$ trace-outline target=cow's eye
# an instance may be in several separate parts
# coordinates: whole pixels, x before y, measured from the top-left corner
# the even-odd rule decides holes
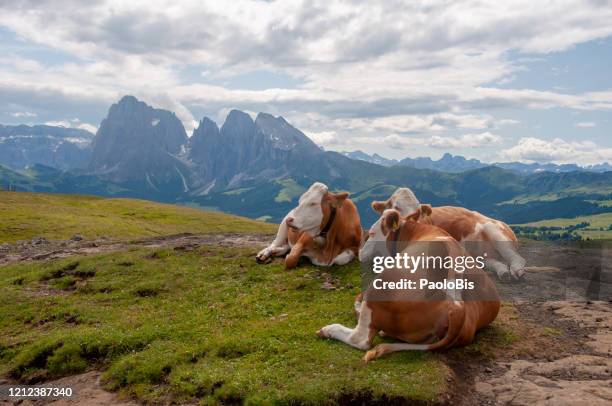
[[[310,206],[315,206],[318,204],[316,203],[311,203]]]

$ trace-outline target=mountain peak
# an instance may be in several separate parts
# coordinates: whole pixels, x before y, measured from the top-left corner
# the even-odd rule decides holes
[[[135,96],[131,95],[124,95],[118,102],[117,104],[135,104],[140,102]]]
[[[211,137],[216,139],[219,135],[219,128],[216,123],[207,117],[203,117],[200,121],[198,127],[194,129],[192,138],[191,138],[190,142],[192,146],[207,142]]]
[[[266,120],[271,119],[275,119],[277,118],[268,113],[263,112],[259,112],[256,117],[256,122],[259,120]]]
[[[188,139],[184,127],[174,113],[166,110],[154,108],[130,95],[121,98],[117,103],[112,105],[107,116],[103,121],[94,140],[92,158],[90,168],[97,172],[106,173],[112,173],[116,180],[135,179],[144,179],[145,175],[164,170],[162,162],[167,161],[168,166],[175,164],[167,156],[179,154],[183,145],[187,143]]]
[[[198,127],[194,130],[194,134],[200,130],[208,130],[212,129],[218,133],[219,129],[218,125],[214,121],[207,117],[203,117],[200,121]]]
[[[306,135],[286,121],[282,116],[276,117],[268,113],[259,113],[256,118],[255,123],[259,129],[272,143],[275,148],[283,150],[289,150],[298,148],[315,152],[320,152],[318,146],[309,138]]]
[[[254,122],[249,114],[237,109],[232,109],[229,113],[226,119],[226,122],[230,121],[233,121]]]

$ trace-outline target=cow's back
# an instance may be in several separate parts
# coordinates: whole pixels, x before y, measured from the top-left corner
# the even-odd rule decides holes
[[[490,218],[476,211],[454,206],[441,206],[432,208],[432,212],[427,222],[445,230],[459,242],[466,239],[485,240],[503,240],[518,241],[511,228],[504,222]],[[501,235],[497,236],[492,232],[492,236],[482,232],[486,227],[493,227],[497,229]]]

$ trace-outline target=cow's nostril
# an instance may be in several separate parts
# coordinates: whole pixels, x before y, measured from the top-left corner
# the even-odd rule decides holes
[[[286,218],[286,222],[289,226],[290,225],[292,224],[294,220],[293,217],[290,217]]]

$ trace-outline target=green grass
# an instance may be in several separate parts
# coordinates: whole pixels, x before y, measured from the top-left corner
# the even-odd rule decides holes
[[[242,232],[275,232],[276,226],[236,216],[215,212],[209,212],[181,206],[161,204],[148,201],[129,199],[109,199],[87,196],[0,191],[0,243],[29,239],[35,236],[42,236],[49,239],[67,239],[78,233],[87,238],[107,237],[128,238],[174,234],[186,232],[197,233]]]
[[[587,200],[587,202],[593,203],[598,205],[601,207],[612,207],[612,200]]]
[[[341,399],[387,400],[399,397],[435,401],[446,389],[447,368],[439,355],[430,353],[402,352],[365,364],[361,360],[363,353],[342,343],[316,337],[315,332],[326,324],[338,322],[351,326],[356,324],[351,305],[360,285],[358,263],[326,269],[304,266],[292,271],[284,271],[281,264],[257,265],[253,259],[254,250],[203,247],[190,252],[167,249],[154,251],[144,249],[41,263],[24,263],[0,268],[0,372],[29,383],[76,373],[92,368],[104,370],[103,380],[107,388],[146,402],[186,402],[198,399],[202,404],[242,402],[249,404],[335,403]],[[329,272],[341,289],[332,291],[321,290],[322,272]]]
[[[236,196],[244,193],[254,188],[237,188],[239,189],[235,189],[225,192],[221,193],[224,195]]]
[[[278,180],[275,182],[283,187],[275,198],[274,201],[278,203],[289,202],[298,197],[305,191],[305,188],[296,183],[293,179],[289,178]]]
[[[553,201],[563,198],[587,194],[597,194],[606,195],[612,193],[612,187],[601,187],[583,186],[581,187],[569,187],[560,192],[547,193],[539,195],[535,194],[517,196],[509,200],[497,203],[496,205],[517,204],[525,204],[531,202],[542,201],[540,202]]]
[[[564,218],[545,220],[521,224],[516,224],[519,226],[544,227],[566,227],[585,222],[591,223],[586,229],[579,229],[575,231],[584,238],[597,239],[612,239],[612,230],[608,229],[612,223],[612,213],[603,213],[600,214],[584,216],[580,216],[570,219]],[[601,230],[602,227],[605,230]],[[562,230],[558,232],[563,232]]]

